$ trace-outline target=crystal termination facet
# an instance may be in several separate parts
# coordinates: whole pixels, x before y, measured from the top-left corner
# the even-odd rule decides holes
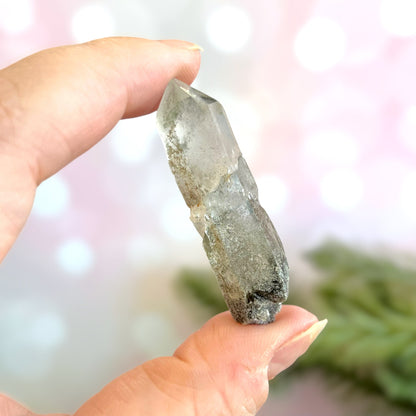
[[[288,294],[288,265],[282,244],[270,219],[259,203],[256,183],[238,146],[223,108],[217,101],[174,78],[167,86],[157,113],[157,125],[165,146],[170,166],[182,194],[191,212],[191,219],[203,239],[203,245],[216,276],[226,302],[235,320],[244,324],[264,324],[273,322]]]

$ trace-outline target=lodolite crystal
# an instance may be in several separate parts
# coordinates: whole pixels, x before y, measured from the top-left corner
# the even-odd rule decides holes
[[[282,244],[270,219],[259,203],[256,183],[238,146],[223,108],[217,101],[174,78],[167,86],[157,113],[157,124],[167,152],[170,167],[185,200],[191,211],[191,219],[203,240],[203,245],[212,267],[216,275],[225,300],[235,320],[244,324],[264,324],[272,322],[288,294],[288,266]]]

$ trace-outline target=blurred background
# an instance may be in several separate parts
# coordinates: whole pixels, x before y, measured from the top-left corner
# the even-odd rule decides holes
[[[199,0],[1,0],[0,5],[0,68],[44,48],[114,35],[184,39],[203,45],[201,72],[193,85],[222,102],[244,155],[258,183],[261,202],[273,220],[285,246],[292,273],[292,300],[331,320],[320,346],[325,354],[311,352],[311,361],[299,366],[299,370],[282,377],[260,415],[299,416],[361,414],[416,414],[416,311],[410,299],[415,292],[416,194],[416,2],[412,0],[260,0],[254,1]],[[13,249],[0,267],[0,390],[31,407],[35,412],[74,412],[84,401],[117,375],[148,359],[168,354],[221,305],[204,314],[207,304],[219,298],[211,276],[202,292],[194,289],[204,281],[209,266],[199,236],[188,218],[189,214],[168,167],[164,150],[156,131],[154,114],[142,118],[122,121],[98,145],[39,187],[31,217]],[[177,291],[178,278],[188,290]],[[343,242],[324,244],[330,238]],[[203,296],[213,290],[211,301]]]

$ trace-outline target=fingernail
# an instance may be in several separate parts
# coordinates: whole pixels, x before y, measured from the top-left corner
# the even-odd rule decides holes
[[[205,50],[201,47],[201,46],[197,44],[193,44],[193,45],[187,48],[188,50],[195,51],[199,51],[201,52]]]
[[[175,48],[184,49],[192,51],[203,51],[202,47],[194,43],[186,41],[178,40],[160,40],[159,42],[163,43],[171,47]]]
[[[325,319],[315,323],[305,331],[297,335],[282,345],[276,350],[268,368],[268,376],[269,380],[273,379],[278,374],[293,364],[299,356],[306,352],[306,351],[322,331],[325,327],[328,321]]]

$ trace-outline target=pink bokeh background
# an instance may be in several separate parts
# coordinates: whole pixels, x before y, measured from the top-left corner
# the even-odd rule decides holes
[[[0,68],[44,48],[115,35],[154,38],[182,38],[203,45],[202,67],[195,86],[222,102],[244,154],[258,182],[260,199],[277,227],[287,251],[292,270],[302,271],[305,282],[313,278],[301,259],[303,252],[332,236],[352,244],[415,253],[416,236],[416,2],[412,0],[281,0],[277,1],[129,0],[86,1],[82,0],[15,0],[0,2]],[[180,266],[208,267],[199,236],[188,220],[188,212],[168,168],[164,151],[155,129],[154,114],[141,119],[122,121],[100,144],[40,186],[32,214],[20,238],[0,268],[0,389],[40,412],[71,412],[112,378],[148,358],[169,353],[198,325],[170,286]],[[260,414],[271,415],[280,407],[289,416],[343,415],[342,406],[324,398],[322,385],[308,381],[285,398],[273,398]],[[294,398],[298,389],[304,395],[319,397],[314,408],[307,409]]]

